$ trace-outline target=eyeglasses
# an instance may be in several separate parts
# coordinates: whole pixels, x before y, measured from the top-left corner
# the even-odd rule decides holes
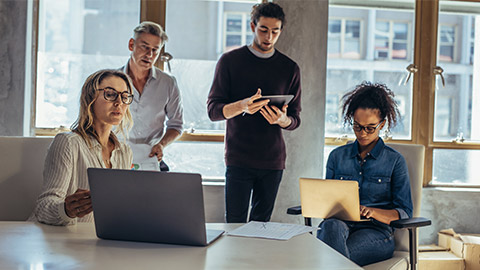
[[[367,134],[371,134],[374,133],[379,126],[385,121],[383,120],[382,119],[375,127],[369,126],[364,126],[360,125],[357,123],[353,123],[353,130],[356,132],[360,132],[364,129]]]
[[[124,104],[128,105],[132,103],[133,101],[133,94],[131,94],[127,91],[121,92],[119,92],[113,88],[109,87],[106,87],[102,89],[97,89],[97,91],[104,91],[103,95],[106,101],[116,101],[119,95],[121,96],[121,99]]]

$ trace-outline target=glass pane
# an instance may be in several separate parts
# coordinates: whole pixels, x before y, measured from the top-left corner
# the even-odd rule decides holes
[[[393,43],[392,54],[392,59],[406,59],[407,57],[407,44],[405,43]]]
[[[223,160],[224,152],[224,143],[193,142],[182,142],[178,141],[166,148],[164,159],[172,171],[179,172],[200,173],[203,178],[220,177],[224,176],[225,172],[225,165]]]
[[[431,184],[444,184],[467,185],[480,185],[480,180],[477,176],[480,175],[480,167],[477,165],[480,164],[480,150],[464,150],[456,149],[458,150],[444,149],[434,149],[433,154],[433,179]]]
[[[348,38],[359,38],[360,36],[360,21],[348,21],[347,19],[346,24],[345,36]]]
[[[355,86],[363,81],[367,75],[367,71],[341,69],[337,70],[329,68],[331,69],[327,69],[327,83],[326,108],[325,131],[326,136],[331,137],[338,137],[347,134],[351,137],[353,137],[354,133],[349,125],[345,126],[343,123],[343,119],[341,113],[341,106],[340,102],[343,95],[354,88]]]
[[[228,13],[226,14],[227,16],[226,31],[231,32],[241,32],[242,30],[242,14],[234,14]]]
[[[227,35],[226,38],[226,45],[230,50],[233,47],[239,47],[241,43],[241,35]]]
[[[340,34],[341,30],[341,20],[329,20],[328,30],[328,34],[329,36],[333,34]]]
[[[465,11],[465,5],[470,6],[472,11],[480,8],[480,3],[470,3],[462,2],[458,4],[452,1],[448,1],[448,12],[443,11],[447,6],[440,1],[437,65],[444,68],[445,88],[442,84],[441,78],[437,75],[435,82],[435,108],[434,131],[434,141],[443,141],[450,142],[454,140],[465,141],[480,141],[480,93],[477,89],[480,89],[480,59],[473,55],[475,48],[480,46],[480,41],[478,33],[479,29],[478,24],[478,14],[470,14],[463,12],[455,12],[455,5]],[[451,62],[446,64],[443,62]]]
[[[414,80],[410,79],[407,85],[404,85],[405,76],[405,72],[394,72],[378,71],[374,73],[374,81],[386,84],[394,93],[395,97],[401,117],[398,122],[396,127],[393,128],[391,132],[396,135],[393,137],[396,139],[409,139],[411,136],[411,122],[412,116],[411,112],[412,108],[412,84]]]
[[[328,39],[328,57],[331,58],[337,58],[341,56],[340,54],[341,46],[340,39]]]
[[[343,58],[358,59],[360,58],[360,47],[359,40],[357,39],[349,40],[351,39],[346,39],[345,42],[345,46],[343,54]]]
[[[394,23],[393,25],[394,35],[394,39],[397,40],[404,40],[406,41],[408,37],[408,24],[404,23]]]
[[[135,26],[139,23],[140,13],[140,1],[118,0],[88,0],[84,1],[68,0],[61,1],[51,0],[44,0],[39,3],[38,56],[36,98],[36,116],[35,123],[36,127],[42,127],[53,128],[61,125],[68,127],[75,121],[78,114],[80,90],[86,77],[95,71],[104,68],[119,68],[127,62],[130,53],[127,46]]]
[[[405,9],[365,8],[358,8],[351,6],[341,6],[329,5],[329,27],[328,44],[326,110],[325,137],[338,137],[346,134],[353,139],[354,135],[349,125],[344,126],[341,111],[341,97],[356,86],[364,81],[383,82],[396,93],[402,116],[396,129],[391,132],[394,139],[411,139],[411,127],[412,79],[407,85],[403,85],[407,73],[404,69],[410,64],[413,54],[413,40],[407,37],[414,36],[413,31],[414,19],[413,0],[408,0],[405,4]],[[344,29],[345,33],[341,33],[340,29]]]
[[[175,57],[170,61],[172,74],[176,79],[183,99],[185,128],[191,131],[211,133],[224,133],[226,121],[219,121],[213,122],[209,120],[206,107],[207,96],[211,86],[217,61],[224,52],[234,46],[242,46],[252,41],[252,34],[248,23],[252,6],[261,1],[247,1],[227,0],[221,1],[199,0],[184,0],[180,1],[166,1],[166,29],[169,39],[164,49]],[[224,163],[224,143],[176,142],[167,148],[165,155],[165,160],[174,171],[200,172],[203,177],[224,177],[225,170]],[[231,27],[241,32],[231,36],[224,27],[227,14],[235,13],[237,18]],[[241,16],[244,21],[239,21]]]
[[[169,39],[164,49],[175,57],[170,61],[172,74],[177,80],[183,101],[185,127],[200,132],[224,132],[225,126],[225,121],[211,122],[208,117],[206,107],[207,96],[210,89],[217,60],[225,50],[245,45],[242,40],[252,41],[251,29],[247,28],[242,31],[242,18],[249,18],[251,9],[255,1],[244,2],[234,1],[185,0],[181,1],[167,1],[166,12],[166,29]],[[230,29],[236,29],[242,33],[231,35],[224,29],[225,15],[231,23]],[[177,10],[182,10],[181,14]]]

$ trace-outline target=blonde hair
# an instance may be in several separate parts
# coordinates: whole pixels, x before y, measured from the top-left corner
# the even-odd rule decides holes
[[[108,69],[100,70],[90,75],[86,80],[82,88],[80,100],[80,106],[79,115],[76,121],[72,124],[71,129],[74,132],[80,135],[87,143],[90,148],[91,146],[90,137],[94,137],[98,142],[99,138],[98,135],[93,126],[94,119],[93,104],[100,95],[97,92],[102,81],[107,78],[114,76],[122,79],[127,86],[129,94],[133,94],[132,85],[129,77],[123,71]],[[110,133],[110,138],[117,146],[119,142],[115,134],[120,132],[123,136],[123,139],[127,137],[129,131],[133,125],[133,122],[129,107],[128,106],[123,119],[114,131]]]

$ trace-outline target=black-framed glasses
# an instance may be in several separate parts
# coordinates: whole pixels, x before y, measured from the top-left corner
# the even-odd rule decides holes
[[[97,91],[104,91],[103,95],[105,99],[105,100],[114,102],[113,101],[117,100],[117,99],[120,94],[122,102],[127,105],[131,104],[133,101],[133,94],[131,94],[127,91],[121,92],[119,92],[113,88],[109,87],[106,87],[102,89],[97,89]]]
[[[364,129],[367,134],[371,134],[374,133],[379,126],[385,121],[383,120],[382,119],[375,127],[369,126],[364,126],[360,125],[357,123],[353,123],[352,127],[355,132],[360,132]]]

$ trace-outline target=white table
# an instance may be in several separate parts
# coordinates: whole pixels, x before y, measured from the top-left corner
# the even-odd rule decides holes
[[[193,247],[187,246],[119,241],[103,240],[96,237],[94,225],[89,223],[60,227],[27,222],[0,222],[0,269],[33,269],[37,270],[56,269],[216,269],[329,269],[362,269],[308,233],[286,241],[282,241],[228,236],[223,236],[208,247]],[[208,228],[216,229],[231,230],[239,225],[223,224],[207,224]]]

